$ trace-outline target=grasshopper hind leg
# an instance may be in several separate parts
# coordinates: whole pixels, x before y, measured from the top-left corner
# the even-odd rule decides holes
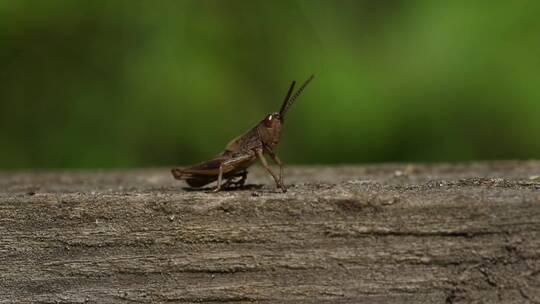
[[[239,180],[232,182],[232,186],[233,185],[238,188],[242,188],[245,184],[247,177],[248,172],[246,171],[244,171],[235,177],[240,177],[240,180]]]
[[[248,167],[254,156],[250,154],[246,154],[241,156],[224,161],[219,167],[219,171],[217,179],[218,182],[216,187],[212,192],[218,192],[224,188],[230,185],[229,184],[233,182],[235,178],[240,176],[241,180],[237,182],[234,182],[234,184],[239,184],[243,185],[247,176],[247,170],[244,168]],[[223,179],[227,179],[226,184],[222,184]]]
[[[222,184],[220,189],[225,189],[238,188],[236,189],[242,188],[245,184],[245,180],[246,182],[248,172],[247,171],[243,171],[227,179],[227,181],[223,184]],[[236,178],[241,178],[239,179]]]
[[[219,172],[217,184],[216,188],[212,191],[214,192],[218,192],[222,189],[222,185],[223,169],[223,165],[220,165],[219,170]]]

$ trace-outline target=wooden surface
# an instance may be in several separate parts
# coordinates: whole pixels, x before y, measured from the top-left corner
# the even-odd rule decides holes
[[[314,167],[287,167],[286,174],[289,193],[275,192],[271,179],[258,168],[251,172],[246,189],[215,194],[207,191],[188,191],[170,176],[168,169],[94,172],[0,172],[0,303],[132,303],[181,302],[338,303],[540,303],[540,161],[422,166],[408,165]]]

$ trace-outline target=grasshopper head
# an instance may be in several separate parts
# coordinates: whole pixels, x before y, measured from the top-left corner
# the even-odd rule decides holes
[[[279,113],[275,112],[268,115],[259,123],[259,132],[261,139],[265,146],[271,149],[275,148],[279,142],[281,136],[282,126],[282,121],[281,117]]]
[[[291,84],[279,112],[275,112],[268,115],[259,123],[258,127],[258,131],[260,135],[262,141],[267,148],[271,150],[275,148],[279,142],[284,121],[285,116],[291,106],[300,95],[307,85],[312,81],[314,77],[312,74],[302,85],[295,93],[296,94],[292,95],[295,84],[294,80]]]

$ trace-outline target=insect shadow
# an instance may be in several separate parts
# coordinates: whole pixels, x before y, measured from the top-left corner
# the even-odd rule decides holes
[[[244,185],[238,186],[233,186],[221,189],[221,191],[225,192],[244,191],[255,190],[259,190],[261,189],[265,186],[261,184],[248,184]],[[182,189],[188,192],[213,192],[215,188],[213,187],[196,188],[194,187],[183,187]]]

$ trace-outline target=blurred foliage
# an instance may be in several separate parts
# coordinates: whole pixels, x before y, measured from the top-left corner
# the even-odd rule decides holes
[[[267,113],[277,110],[291,80],[303,81],[313,72],[317,77],[291,110],[278,154],[288,163],[340,163],[406,161],[450,161],[480,159],[538,158],[540,154],[540,2],[536,1],[330,1],[201,0],[179,1],[94,1],[50,0],[46,1],[0,0],[0,168],[97,168],[177,165],[201,161],[218,153],[230,139],[254,125]]]

